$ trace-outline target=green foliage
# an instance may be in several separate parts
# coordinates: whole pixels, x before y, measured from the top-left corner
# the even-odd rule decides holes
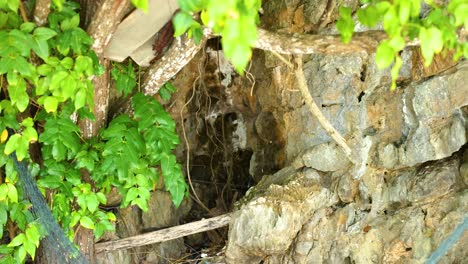
[[[164,101],[168,101],[171,97],[172,93],[176,92],[176,88],[171,84],[173,83],[167,82],[160,88],[159,93],[159,94]]]
[[[134,4],[137,8],[141,9],[146,12],[148,11],[148,0],[131,0],[132,4]]]
[[[342,39],[343,42],[347,43],[351,40],[352,34],[354,30],[354,21],[352,20],[351,13],[351,8],[347,7],[341,6],[339,10],[340,16],[341,18],[336,24],[337,29],[340,31]]]
[[[115,82],[117,90],[125,96],[129,96],[137,84],[136,79],[136,75],[134,67],[132,62],[130,61],[127,66],[121,63],[112,63],[111,75]]]
[[[431,8],[426,17],[420,18],[421,6],[421,0],[401,0],[387,1],[383,0],[377,1],[361,0],[361,3],[367,4],[357,11],[357,19],[364,25],[370,27],[375,27],[380,21],[389,38],[380,43],[376,52],[376,63],[379,68],[385,68],[392,65],[391,75],[392,77],[392,84],[391,89],[396,88],[396,80],[400,69],[402,65],[402,61],[399,54],[405,46],[406,42],[418,38],[420,42],[422,54],[425,60],[426,67],[431,64],[434,54],[441,53],[444,49],[457,50],[455,58],[462,56],[468,57],[468,43],[463,43],[458,41],[457,32],[463,25],[466,29],[468,25],[468,3],[464,0],[453,0],[447,5],[443,6],[439,6],[432,1],[425,1]],[[337,28],[340,32],[343,39],[346,42],[350,41],[354,27],[354,23],[350,8],[342,8],[340,11],[341,18],[337,23]]]
[[[211,27],[215,33],[221,35],[223,48],[226,57],[230,59],[238,72],[243,72],[251,57],[251,50],[257,38],[256,27],[259,21],[258,13],[261,7],[261,0],[231,0],[227,1],[205,0],[179,0],[178,3],[180,7],[181,11],[176,14],[173,20],[175,31],[175,36],[178,36],[187,31],[190,38],[192,35],[197,44],[201,39],[203,34],[201,24],[196,20],[192,18],[195,13],[201,12],[201,20],[203,24]]]
[[[19,227],[16,236],[7,245],[0,245],[0,263],[24,263],[28,255],[33,258],[44,232],[29,211],[31,204],[27,202],[18,181],[18,175],[12,160],[7,156],[15,151],[19,161],[27,159],[40,191],[53,195],[50,204],[52,214],[71,240],[78,225],[94,230],[95,237],[100,238],[104,232],[114,230],[116,218],[113,213],[104,211],[101,207],[107,203],[107,195],[112,188],[117,188],[123,196],[122,207],[136,205],[146,212],[151,191],[160,185],[159,174],[163,177],[166,190],[170,191],[175,205],[179,206],[186,194],[187,188],[181,168],[172,152],[179,142],[175,129],[175,124],[171,117],[155,99],[137,93],[131,102],[135,112],[134,116],[122,115],[114,119],[97,137],[87,140],[80,137],[80,129],[70,117],[76,112],[80,118],[94,118],[92,114],[94,90],[91,80],[105,70],[99,63],[97,56],[91,49],[92,40],[79,25],[78,5],[64,0],[53,0],[55,9],[49,16],[49,25],[37,28],[33,23],[23,22],[18,13],[19,0],[0,0],[0,87],[3,92],[0,104],[0,129],[2,136],[0,147],[0,168],[5,171],[3,180],[0,185],[0,239],[3,235],[5,226],[9,222]],[[111,73],[117,88],[125,96],[131,95],[136,85],[137,74],[132,63],[125,64],[114,64]],[[39,141],[42,165],[34,164],[29,158],[29,144]],[[176,89],[168,83],[161,93],[161,97],[167,100]],[[88,172],[92,180],[92,184],[82,179],[83,170]],[[6,128],[14,129],[16,133],[7,138]],[[140,7],[144,8],[145,1],[133,1]]]

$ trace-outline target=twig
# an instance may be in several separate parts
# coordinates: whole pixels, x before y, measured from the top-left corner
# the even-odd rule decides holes
[[[310,94],[303,71],[302,66],[302,55],[296,55],[295,58],[296,66],[295,73],[299,88],[301,92],[306,104],[311,112],[317,119],[321,125],[325,130],[335,141],[342,149],[350,161],[354,163],[354,159],[352,156],[352,152],[350,148],[347,144],[345,140],[340,134],[330,123],[323,114],[320,109],[315,102]]]
[[[284,63],[290,68],[293,69],[294,67],[294,65],[292,64],[281,55],[276,52],[272,51],[271,53],[281,60]]]
[[[21,0],[19,0],[19,10],[22,18],[24,22],[29,22],[26,11],[25,10],[24,6]]]
[[[229,224],[231,218],[231,214],[225,214],[220,216],[219,216],[194,222],[178,226],[160,230],[122,239],[99,243],[95,245],[96,254],[117,250],[122,250],[166,241],[190,235],[224,227]]]

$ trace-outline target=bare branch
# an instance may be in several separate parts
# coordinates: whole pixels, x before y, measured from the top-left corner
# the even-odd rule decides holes
[[[229,224],[231,218],[230,214],[225,214],[220,216],[219,216],[194,222],[182,225],[135,236],[117,240],[99,243],[95,245],[96,254],[110,251],[127,249],[147,245],[166,241],[182,237],[215,229],[220,228]]]
[[[47,22],[48,16],[50,12],[50,7],[51,1],[49,0],[37,0],[35,5],[34,16],[34,20],[37,26],[42,26],[46,24]]]
[[[100,56],[103,52],[104,47],[105,47],[111,38],[111,37],[117,26],[126,14],[131,7],[130,1],[126,0],[105,0],[99,5],[87,30],[88,34],[94,39],[93,48],[96,53]]]
[[[190,62],[197,53],[203,46],[208,38],[212,35],[208,33],[204,35],[204,36],[200,44],[196,45],[194,41],[186,37],[185,35],[176,39],[163,57],[151,65],[146,75],[144,76],[142,85],[144,94],[153,95],[157,93],[162,85],[163,85],[183,68],[186,64]]]
[[[255,45],[255,48],[274,52],[282,54],[312,54],[316,53],[327,54],[341,54],[354,53],[363,51],[368,52],[374,52],[379,43],[388,36],[382,31],[368,31],[354,34],[352,40],[347,44],[343,43],[339,35],[321,35],[299,34],[283,34],[270,32],[259,28],[258,33],[258,39]]]

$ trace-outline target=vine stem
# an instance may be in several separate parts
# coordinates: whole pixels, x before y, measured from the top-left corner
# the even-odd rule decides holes
[[[21,16],[24,22],[29,22],[24,6],[21,0],[17,1],[19,2],[19,8]]]
[[[200,200],[194,187],[191,179],[190,170],[190,147],[187,136],[186,135],[185,127],[183,117],[183,111],[188,105],[192,100],[195,94],[195,87],[197,82],[200,77],[201,76],[198,76],[193,83],[192,92],[192,94],[190,98],[184,105],[180,110],[181,124],[183,135],[186,147],[186,168],[188,181],[191,189],[194,195],[193,200],[197,203],[205,210],[209,213],[211,213],[211,210]]]
[[[317,119],[321,125],[330,136],[342,149],[350,161],[354,163],[351,149],[348,145],[345,140],[337,130],[332,126],[328,120],[323,114],[313,99],[308,89],[307,83],[303,72],[302,63],[302,55],[296,55],[294,58],[296,64],[295,71],[295,75],[298,83],[298,87],[301,92],[306,104],[311,112]]]

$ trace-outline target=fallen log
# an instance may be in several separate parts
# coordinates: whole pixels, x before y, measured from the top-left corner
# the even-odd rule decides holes
[[[120,250],[132,248],[166,241],[190,235],[224,227],[229,224],[231,217],[230,213],[219,216],[190,223],[178,226],[168,228],[121,239],[99,243],[95,244],[95,252],[96,254],[108,252],[116,250]]]

